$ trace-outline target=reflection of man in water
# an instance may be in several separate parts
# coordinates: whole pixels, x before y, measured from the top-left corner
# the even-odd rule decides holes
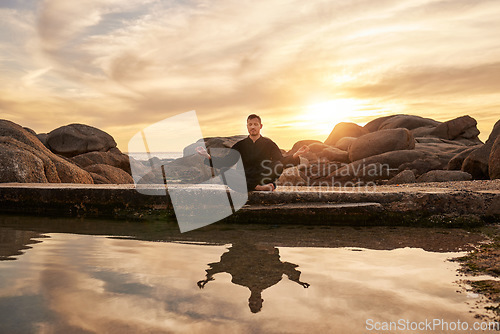
[[[226,272],[232,275],[232,283],[250,288],[251,294],[249,300],[249,306],[252,312],[256,313],[261,310],[263,300],[261,296],[262,291],[269,287],[274,285],[282,279],[282,275],[286,274],[290,280],[296,282],[305,288],[309,288],[309,284],[300,281],[301,272],[295,269],[298,265],[287,262],[280,261],[279,249],[272,247],[257,247],[259,246],[243,243],[236,243],[231,246],[228,252],[224,253],[218,263],[212,263],[208,264],[211,268],[206,270],[207,274],[206,279],[196,282],[201,290],[209,281],[214,280],[213,275],[217,273]]]
[[[271,139],[264,137],[259,133],[262,128],[261,118],[258,115],[252,114],[247,117],[247,128],[249,136],[233,145],[229,154],[224,157],[212,157],[201,145],[195,149],[198,153],[206,158],[205,162],[209,167],[212,161],[214,166],[229,167],[236,164],[241,155],[245,175],[247,182],[247,190],[251,191],[255,190],[260,191],[274,191],[276,187],[275,181],[277,180],[285,168],[298,165],[300,162],[300,155],[309,151],[309,147],[304,145],[291,156],[283,157],[279,148]]]

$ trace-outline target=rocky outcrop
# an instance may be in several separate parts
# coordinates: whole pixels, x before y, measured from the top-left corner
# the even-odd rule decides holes
[[[479,145],[477,146],[473,146],[466,149],[459,153],[458,153],[452,157],[448,163],[447,168],[449,170],[461,170],[464,161],[470,153],[478,148],[483,145]]]
[[[82,124],[72,124],[60,127],[49,132],[47,138],[47,145],[52,152],[68,157],[72,157],[81,154],[94,151],[105,152],[117,145],[112,136],[101,130],[94,127]]]
[[[399,171],[407,170],[411,170],[415,176],[419,176],[429,171],[438,169],[442,169],[442,163],[439,157],[433,154],[429,155],[423,152],[425,157],[414,160],[410,162],[404,163],[398,167]]]
[[[406,129],[390,129],[386,130],[382,130],[364,135],[360,137],[349,146],[349,157],[350,161],[356,161],[361,159],[391,151],[406,150],[412,150],[415,146],[415,141],[410,132]]]
[[[443,139],[439,138],[433,138],[421,137],[416,139],[415,150],[423,152],[430,156],[434,156],[438,157],[439,161],[439,166],[432,167],[434,169],[446,169],[451,159],[458,154],[470,148],[462,143]]]
[[[439,124],[430,134],[430,135],[445,139],[453,140],[461,136],[468,139],[472,138],[477,137],[480,133],[476,126],[478,121],[467,115]]]
[[[436,127],[441,123],[431,119],[418,116],[410,115],[392,115],[394,116],[389,116],[378,118],[366,124],[364,128],[371,132],[386,129],[407,128],[405,129],[411,130],[422,127]]]
[[[121,152],[118,148],[112,148],[108,151],[104,152],[89,152],[72,157],[70,160],[82,168],[92,165],[99,164],[103,164],[115,167],[121,169],[131,175],[131,171],[129,157]]]
[[[128,184],[135,183],[131,175],[123,170],[122,169],[105,164],[94,164],[85,167],[85,170],[90,173],[93,179],[95,184]]]
[[[471,152],[463,162],[461,170],[470,173],[474,179],[489,179],[489,175],[488,166],[491,149],[495,141],[500,134],[500,121],[497,121],[487,141],[479,148]]]
[[[338,140],[344,137],[354,137],[356,138],[366,134],[370,131],[354,123],[344,122],[340,123],[336,124],[334,128],[324,143],[330,146],[335,146]]]
[[[472,176],[468,173],[460,171],[437,170],[433,170],[424,174],[417,178],[417,182],[421,183],[426,182],[437,182],[458,181],[465,181],[472,180]]]
[[[340,139],[339,139],[335,145],[334,147],[347,152],[348,151],[350,146],[357,138],[353,137],[344,137]]]
[[[357,180],[388,180],[400,172],[399,167],[403,164],[424,158],[425,154],[421,152],[413,150],[398,150],[384,153],[355,161],[349,164],[343,166],[337,169],[326,177],[320,181],[333,183],[340,182],[351,182]]]
[[[280,177],[278,178],[277,183],[278,185],[287,186],[307,186],[309,183],[306,181],[308,178],[303,171],[299,170],[299,168],[297,167],[292,167],[284,170]]]
[[[334,147],[326,147],[316,155],[321,159],[325,159],[331,162],[349,162],[349,159],[348,152],[339,149]]]
[[[489,162],[488,164],[489,168],[489,173],[490,179],[500,179],[500,136],[498,136],[495,141],[491,149],[489,157]]]
[[[42,160],[27,150],[21,148],[24,144],[7,137],[0,137],[0,182],[17,182],[44,183],[48,182],[44,172],[44,165]],[[7,139],[11,142],[6,142]]]
[[[389,180],[387,183],[389,185],[401,184],[414,183],[416,182],[416,177],[412,170],[404,170]]]
[[[35,178],[38,182],[69,183],[94,183],[88,172],[58,156],[53,153],[44,146],[37,137],[17,124],[6,120],[0,120],[0,136],[3,137],[0,144],[3,148],[4,159],[3,166],[7,169],[0,176],[0,182],[32,182]],[[25,173],[26,169],[20,165],[23,161],[28,162],[33,170],[31,173]],[[46,178],[41,177],[42,172]],[[16,181],[12,181],[15,175]]]

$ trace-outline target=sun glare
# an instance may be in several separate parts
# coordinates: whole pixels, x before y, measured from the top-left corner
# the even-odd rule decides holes
[[[336,124],[340,122],[351,121],[353,117],[366,116],[366,110],[362,101],[355,99],[338,99],[310,105],[305,108],[305,112],[301,116],[302,121],[306,122],[310,128],[314,128],[320,135],[328,135]]]

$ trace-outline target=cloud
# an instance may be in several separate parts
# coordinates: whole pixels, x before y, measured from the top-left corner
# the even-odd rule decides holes
[[[367,117],[376,110],[422,112],[422,108],[410,109],[418,104],[433,105],[442,104],[441,111],[451,115],[456,109],[470,114],[475,101],[488,110],[500,103],[500,97],[496,96],[500,50],[496,46],[500,7],[496,1],[419,1],[415,0],[353,1],[274,1],[259,2],[222,0],[216,1],[93,0],[70,4],[61,0],[38,1],[36,8],[0,10],[7,31],[16,35],[17,44],[0,33],[0,51],[9,58],[0,60],[0,67],[5,70],[0,78],[0,91],[6,100],[15,100],[18,119],[35,119],[38,108],[29,102],[38,99],[44,107],[67,115],[56,120],[91,121],[93,126],[109,128],[120,133],[119,145],[124,146],[125,138],[138,131],[139,125],[157,121],[181,112],[196,109],[203,120],[212,124],[209,135],[222,135],[239,131],[236,126],[250,111],[264,114],[273,125],[302,112],[307,105],[336,99],[355,98],[373,101],[373,108],[367,108]],[[275,134],[287,138],[287,128]],[[46,68],[51,70],[41,75],[35,75]],[[444,103],[454,104],[448,110]]]

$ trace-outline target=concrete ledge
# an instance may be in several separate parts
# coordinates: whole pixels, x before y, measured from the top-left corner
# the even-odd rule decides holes
[[[261,192],[250,193],[247,204],[233,215],[223,220],[229,222],[274,223],[300,223],[362,225],[378,225],[473,224],[488,222],[500,222],[500,179],[491,181],[472,181],[418,184],[399,186],[383,186],[368,188],[333,188],[329,189],[310,187],[279,187],[277,191],[271,193]],[[34,184],[6,183],[0,185],[0,213],[20,213],[40,215],[73,216],[128,219],[176,219],[165,185],[147,185],[152,193],[167,194],[163,196],[153,196],[139,193],[133,185]],[[222,186],[185,186],[177,185],[177,187],[210,194],[226,191]]]

